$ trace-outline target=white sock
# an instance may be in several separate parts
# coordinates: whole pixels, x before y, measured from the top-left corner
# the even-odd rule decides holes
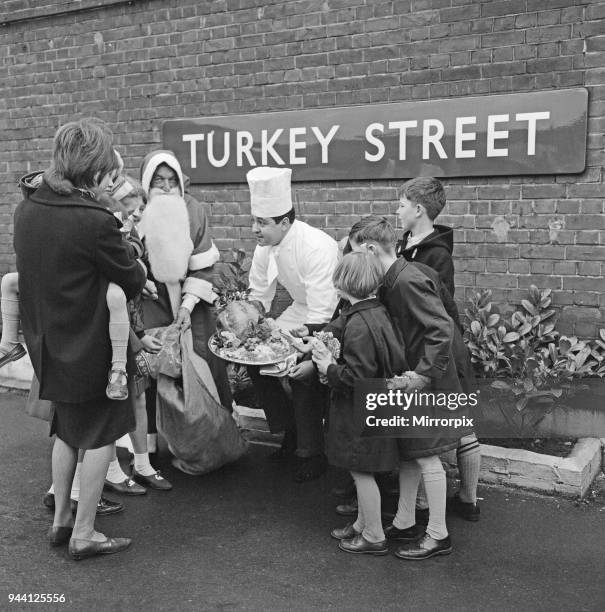
[[[2,315],[2,337],[0,343],[0,349],[4,355],[9,352],[12,348],[18,344],[18,333],[20,321],[19,310],[19,300],[3,297],[0,299]]]
[[[122,482],[128,478],[121,468],[121,467],[117,458],[110,462],[107,473],[106,478],[108,481],[117,484]]]
[[[428,501],[426,496],[426,492],[424,486],[423,480],[421,478],[419,485],[417,497],[416,502],[416,510],[424,510],[428,509]]]
[[[355,481],[358,500],[358,518],[354,525],[355,529],[360,531],[365,539],[372,543],[382,542],[385,538],[381,521],[381,499],[379,490],[373,474],[354,472],[350,472]]]
[[[75,501],[79,501],[80,484],[80,480],[82,464],[81,462],[78,462],[76,466],[74,477],[72,483],[71,493],[70,495],[71,499]]]
[[[420,466],[415,460],[401,461],[399,473],[399,497],[397,513],[393,521],[393,526],[398,529],[406,529],[412,527],[415,523],[415,506],[421,474]]]
[[[48,494],[53,494],[54,496],[54,484],[51,484],[51,485],[48,491]]]
[[[439,540],[448,537],[445,517],[446,511],[446,477],[444,468],[438,455],[433,456],[418,458],[417,461],[419,463],[426,491],[429,507],[429,520],[426,531],[428,535],[435,539]]]
[[[134,453],[134,467],[136,472],[144,476],[151,476],[156,473],[156,470],[151,466],[148,452],[140,453],[141,454]]]

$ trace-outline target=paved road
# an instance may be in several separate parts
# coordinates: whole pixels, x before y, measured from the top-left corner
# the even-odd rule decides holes
[[[75,563],[66,558],[63,551],[49,548],[44,537],[52,517],[40,503],[49,481],[50,442],[46,424],[23,415],[24,397],[0,393],[0,610],[45,609],[89,611],[299,610],[530,611],[605,610],[605,514],[600,503],[578,508],[571,502],[492,489],[481,490],[483,517],[476,525],[452,517],[449,524],[455,547],[453,555],[416,563],[397,560],[393,556],[378,558],[357,557],[340,552],[329,536],[330,529],[343,523],[334,513],[330,494],[331,478],[299,486],[290,481],[286,469],[266,462],[267,449],[255,446],[241,462],[205,477],[193,478],[173,471],[166,456],[160,458],[161,467],[176,487],[171,493],[151,492],[142,498],[128,498],[125,513],[98,521],[98,528],[110,535],[134,537],[134,545],[127,553]],[[53,607],[44,604],[10,605],[7,598],[9,593],[65,593],[68,602]]]

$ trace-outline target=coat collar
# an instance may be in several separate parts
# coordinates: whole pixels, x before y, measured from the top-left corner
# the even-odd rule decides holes
[[[351,305],[344,309],[342,314],[347,318],[354,314],[358,312],[364,311],[379,307],[382,307],[382,305],[378,298],[373,298],[364,300],[353,305]]]
[[[411,263],[404,258],[398,258],[391,266],[386,273],[384,279],[383,283],[383,287],[389,288],[392,287],[401,271]]]
[[[84,192],[77,190],[68,195],[59,194],[54,191],[43,181],[39,188],[31,195],[29,199],[34,202],[45,205],[68,206],[73,206],[88,207],[106,211],[109,214],[113,214],[107,208],[98,202],[90,195]]]

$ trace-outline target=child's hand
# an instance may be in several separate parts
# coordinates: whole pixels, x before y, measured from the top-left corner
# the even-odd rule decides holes
[[[336,363],[332,355],[328,349],[324,347],[325,351],[314,349],[312,358],[320,374],[326,375],[329,365]]]
[[[157,300],[158,298],[158,293],[157,288],[154,282],[150,280],[147,280],[143,289],[142,294],[144,298],[148,299]]]
[[[314,358],[317,354],[318,357],[329,355],[331,356],[331,353],[327,346],[320,340],[314,337],[308,338]]]
[[[288,373],[289,377],[295,380],[303,380],[309,377],[313,374],[315,369],[313,363],[307,360],[308,361],[303,361],[293,366]]]
[[[313,346],[312,342],[313,338],[308,336],[301,339],[301,341],[296,343],[296,347],[299,352],[303,354],[309,354],[313,350]]]
[[[299,338],[304,338],[309,336],[309,331],[307,327],[303,325],[303,326],[298,327],[290,330],[290,334],[294,337]]]
[[[390,389],[401,389],[407,392],[421,391],[430,385],[430,378],[419,374],[413,371],[407,371],[401,376],[387,380],[387,387]]]
[[[143,346],[145,351],[151,353],[157,353],[161,350],[162,344],[157,338],[147,335],[146,335],[141,338],[141,343]]]

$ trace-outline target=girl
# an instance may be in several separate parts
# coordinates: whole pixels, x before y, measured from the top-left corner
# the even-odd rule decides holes
[[[313,339],[313,360],[320,374],[325,376],[331,391],[327,445],[328,460],[333,465],[350,470],[356,486],[359,503],[357,520],[341,529],[335,529],[331,534],[333,538],[340,540],[339,548],[345,552],[387,555],[388,547],[382,527],[380,494],[373,473],[393,470],[398,464],[397,440],[393,439],[360,437],[365,425],[363,415],[355,413],[353,395],[355,381],[369,378],[389,378],[407,369],[402,342],[393,326],[386,310],[375,297],[383,276],[380,264],[373,255],[364,252],[346,254],[336,268],[333,279],[334,285],[350,304],[324,331],[330,331],[340,340],[341,353],[337,361],[322,343]]]

